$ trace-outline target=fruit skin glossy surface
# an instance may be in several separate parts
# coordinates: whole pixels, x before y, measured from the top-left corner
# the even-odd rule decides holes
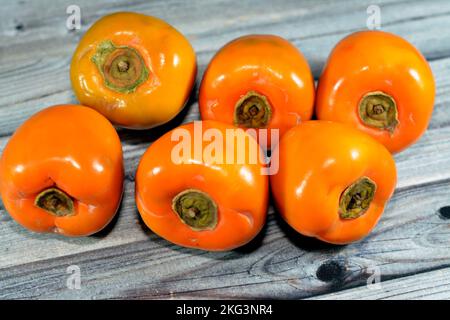
[[[136,174],[136,203],[141,216],[148,227],[155,233],[169,241],[182,246],[206,250],[217,251],[229,250],[244,245],[256,236],[262,228],[265,222],[268,199],[268,176],[260,173],[263,164],[246,162],[240,164],[234,163],[228,164],[212,163],[198,159],[193,155],[184,163],[178,164],[172,161],[171,154],[174,147],[179,142],[170,140],[172,133],[176,130],[187,130],[193,137],[194,133],[194,124],[190,123],[179,127],[167,133],[151,145],[144,154],[139,164]],[[196,189],[206,193],[211,197],[218,207],[218,221],[216,227],[211,230],[196,231],[192,229],[183,222],[172,208],[172,199],[178,194],[187,189]],[[203,130],[214,128],[219,131],[225,136],[225,129],[237,129],[229,125],[212,121],[202,121]],[[251,137],[249,146],[253,148],[258,148],[257,142]],[[236,152],[236,146],[224,143],[224,150],[230,148]],[[210,143],[203,142],[202,151]],[[241,135],[245,133],[239,129]]]
[[[279,161],[279,170],[277,174],[270,177],[271,188],[278,210],[288,224],[298,232],[304,235],[314,237],[333,244],[345,244],[359,240],[368,235],[381,216],[386,203],[390,198],[394,190],[396,182],[396,170],[394,160],[387,149],[369,136],[357,130],[343,124],[324,121],[309,121],[288,131],[273,152],[273,161]],[[340,198],[344,190],[362,176],[366,176],[375,182],[377,186],[374,197],[367,211],[359,217],[354,219],[342,219],[338,213]]]
[[[116,125],[129,128],[139,129],[150,128],[167,122],[179,113],[187,101],[195,81],[196,73],[196,59],[194,50],[186,38],[174,28],[165,22],[157,18],[129,12],[121,12],[106,16],[97,21],[86,33],[80,42],[73,56],[71,66],[71,79],[73,88],[77,97],[82,104],[92,107],[104,115]],[[131,93],[120,93],[106,87],[102,76],[97,67],[91,60],[96,51],[98,45],[105,40],[111,40],[115,45],[132,47],[140,53],[149,71],[148,79],[137,87],[136,91]]]
[[[18,128],[5,147],[0,162],[0,190],[3,202],[8,213],[19,223],[26,228],[36,232],[54,232],[69,236],[87,236],[103,229],[113,218],[118,208],[121,198],[123,186],[123,165],[121,143],[115,130],[108,120],[91,108],[77,105],[60,105],[47,108],[32,116]],[[57,217],[34,205],[34,200],[39,193],[50,187],[56,187],[72,197],[74,201],[75,214],[71,216]]]
[[[338,43],[330,55],[319,80],[316,103],[316,114],[319,119],[347,123],[369,134],[383,144],[393,153],[401,151],[416,141],[425,131],[430,120],[433,109],[435,93],[435,84],[431,69],[425,59],[418,50],[405,40],[400,37],[390,33],[379,31],[364,31],[354,33],[345,38]],[[393,133],[368,126],[363,123],[358,114],[358,103],[365,94],[372,91],[381,91],[392,96],[397,104],[399,124]]]
[[[313,112],[314,98],[315,93],[314,82],[308,63],[299,50],[288,41],[280,37],[272,35],[249,35],[235,39],[224,46],[212,59],[206,71],[201,84],[199,96],[199,105],[202,118],[233,124],[235,104],[250,91],[255,91],[267,97],[272,109],[272,117],[266,128],[278,128],[281,136],[291,127],[311,118]],[[269,148],[271,144],[269,139]]]

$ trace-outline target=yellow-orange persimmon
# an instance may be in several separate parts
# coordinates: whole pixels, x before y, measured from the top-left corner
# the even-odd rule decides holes
[[[157,234],[169,241],[182,246],[208,250],[229,250],[244,245],[256,236],[265,222],[268,199],[268,176],[261,174],[265,164],[251,161],[247,150],[258,151],[259,147],[255,139],[242,130],[229,125],[213,121],[195,122],[202,125],[202,132],[220,134],[225,139],[227,129],[236,133],[236,141],[244,141],[247,147],[243,148],[232,140],[212,139],[221,144],[223,148],[209,149],[213,142],[205,136],[196,136],[194,123],[181,126],[167,133],[151,145],[141,159],[136,174],[136,201],[138,209],[146,225]],[[208,149],[214,156],[214,161],[207,160],[204,156]],[[181,152],[177,147],[181,143],[187,143],[187,151]],[[227,155],[232,154],[232,157],[226,160]],[[243,155],[242,161],[237,160]],[[176,157],[181,153],[181,158]]]
[[[87,236],[103,229],[115,215],[121,200],[123,185],[123,164],[121,144],[115,129],[108,120],[96,111],[86,107],[77,105],[60,105],[47,108],[35,114],[19,127],[6,145],[0,160],[0,191],[5,208],[16,221],[26,228],[36,232],[52,232],[70,236]]]
[[[304,235],[318,238],[329,243],[344,244],[359,240],[368,235],[379,219],[394,190],[396,182],[396,169],[392,155],[384,146],[368,135],[344,124],[322,121],[309,121],[289,130],[284,136],[273,152],[272,161],[278,162],[279,170],[277,174],[270,176],[271,187],[277,207],[283,217],[295,230]]]
[[[425,59],[418,50],[405,40],[400,37],[390,33],[379,31],[364,31],[354,33],[340,41],[333,50],[329,57],[319,81],[316,103],[316,112],[319,119],[347,123],[369,134],[383,144],[393,153],[401,151],[417,140],[425,131],[432,115],[435,93],[435,84],[431,69]]]
[[[314,97],[315,93],[314,82],[308,63],[299,50],[287,40],[274,35],[248,35],[233,40],[220,49],[211,61],[205,73],[201,83],[199,97],[199,105],[202,119],[220,121],[244,128],[269,129],[279,129],[279,134],[283,135],[289,128],[311,118],[313,111]],[[268,132],[267,143],[268,148],[272,145],[270,132]]]
[[[81,40],[73,56],[71,66],[71,82],[76,95],[82,104],[96,109],[117,125],[137,129],[153,127],[165,123],[177,115],[187,101],[195,81],[196,73],[196,59],[194,50],[186,38],[174,28],[162,20],[141,14],[128,12],[119,12],[101,18],[88,30]]]

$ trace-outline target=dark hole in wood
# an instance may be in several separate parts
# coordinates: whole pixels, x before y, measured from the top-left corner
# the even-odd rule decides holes
[[[450,206],[445,206],[443,207],[442,207],[438,210],[439,216],[443,219],[450,219]]]
[[[15,29],[18,31],[22,31],[24,29],[24,25],[22,23],[18,23],[17,25],[16,23]]]
[[[127,173],[125,176],[125,180],[127,180],[131,182],[134,182],[135,181],[135,177],[134,173],[130,172],[131,173]]]
[[[345,267],[342,262],[333,260],[329,260],[331,261],[327,261],[320,266],[317,270],[316,275],[318,279],[324,282],[337,282],[341,281],[344,277],[345,273]]]

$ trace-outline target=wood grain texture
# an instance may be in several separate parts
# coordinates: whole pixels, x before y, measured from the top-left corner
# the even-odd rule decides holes
[[[386,281],[377,286],[372,285],[346,290],[339,292],[315,297],[310,300],[348,300],[352,299],[367,300],[377,300],[381,299],[388,300],[403,300],[407,299],[428,300],[438,299],[443,300],[450,300],[450,268],[447,268],[392,280]]]
[[[95,236],[79,239],[67,239],[54,235],[33,234],[18,226],[0,206],[0,298],[78,298],[85,299],[108,298],[312,298],[419,298],[424,297],[449,298],[450,238],[450,219],[444,208],[450,204],[450,114],[448,110],[450,85],[450,1],[445,1],[331,1],[218,1],[76,1],[81,8],[83,25],[82,30],[68,31],[65,26],[66,7],[74,1],[23,0],[4,2],[0,17],[0,151],[17,126],[33,113],[52,104],[77,103],[71,90],[68,73],[71,55],[80,37],[93,22],[104,14],[120,10],[137,11],[165,19],[184,33],[197,51],[199,67],[198,81],[215,51],[231,39],[247,33],[274,33],[287,38],[304,52],[317,79],[328,54],[335,43],[350,32],[366,28],[366,8],[371,4],[380,4],[383,30],[394,32],[406,38],[421,50],[430,62],[438,86],[435,109],[429,129],[419,142],[396,157],[399,177],[397,190],[380,223],[371,235],[362,242],[346,246],[331,246],[295,234],[271,208],[267,225],[259,236],[247,246],[227,253],[211,253],[177,247],[154,235],[140,220],[134,202],[134,172],[140,157],[148,146],[163,133],[181,123],[198,119],[197,89],[182,114],[169,123],[156,129],[141,131],[119,130],[123,145],[126,167],[125,196],[118,216],[108,228]],[[66,267],[77,264],[81,270],[81,290],[69,290],[66,285],[67,276]],[[375,293],[364,286],[375,270],[380,271],[383,290]]]

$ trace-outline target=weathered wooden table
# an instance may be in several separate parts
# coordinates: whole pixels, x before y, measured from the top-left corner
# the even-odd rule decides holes
[[[352,32],[366,28],[368,6],[374,4],[381,8],[381,29],[401,35],[418,47],[429,60],[437,82],[437,94],[434,114],[429,129],[419,142],[396,157],[399,176],[397,189],[380,223],[368,238],[361,242],[345,246],[332,246],[295,234],[271,208],[266,227],[254,241],[240,249],[224,253],[205,252],[178,247],[156,236],[140,220],[134,201],[134,173],[140,157],[146,148],[166,130],[199,118],[196,95],[177,119],[162,127],[140,132],[120,130],[126,165],[125,197],[119,213],[113,223],[98,235],[77,239],[30,233],[15,223],[1,205],[0,216],[0,298],[79,298],[83,299],[120,298],[296,298],[329,299],[450,298],[450,206],[450,110],[450,1],[294,1],[168,1],[16,0],[2,1],[0,20],[0,145],[2,149],[17,126],[33,113],[50,105],[64,103],[76,103],[69,81],[69,65],[73,51],[82,35],[93,22],[107,13],[124,10],[136,11],[163,18],[180,30],[189,38],[197,52],[199,66],[198,83],[208,62],[217,49],[233,38],[247,33],[273,33],[287,38],[302,50],[310,63],[316,80],[330,50],[339,39]],[[68,31],[66,7],[75,3],[81,8],[82,30]],[[80,290],[70,284],[71,271],[81,275]],[[367,286],[379,279],[381,283]]]

